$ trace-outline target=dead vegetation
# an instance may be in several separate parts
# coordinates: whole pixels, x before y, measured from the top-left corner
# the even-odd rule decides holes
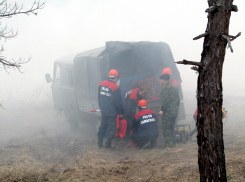
[[[117,146],[117,150],[113,151],[97,150],[96,143],[96,133],[86,126],[82,127],[81,132],[74,134],[67,132],[65,128],[65,120],[52,110],[52,105],[45,104],[45,107],[38,107],[34,106],[32,110],[28,110],[28,114],[24,115],[19,124],[13,125],[16,121],[14,116],[6,118],[0,115],[1,126],[5,126],[2,121],[6,122],[12,132],[6,137],[7,130],[1,130],[1,139],[5,139],[0,148],[0,181],[25,181],[23,182],[42,181],[105,181],[136,181],[140,182],[155,181],[199,181],[199,174],[197,162],[197,146],[195,142],[189,142],[185,144],[179,144],[174,148],[164,149],[159,141],[157,149],[152,150],[148,149],[140,150],[132,147],[128,144],[121,141],[114,140],[112,144]],[[226,106],[229,116],[224,127],[224,132],[225,150],[227,169],[227,177],[229,181],[245,181],[245,158],[244,154],[245,148],[245,136],[244,131],[245,125],[243,115],[243,109],[245,108],[244,99],[239,98],[226,101]],[[16,116],[21,117],[15,112]],[[4,112],[10,112],[9,110]]]

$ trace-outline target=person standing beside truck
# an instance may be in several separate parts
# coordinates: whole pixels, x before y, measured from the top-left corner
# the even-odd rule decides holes
[[[124,112],[123,103],[121,95],[121,91],[117,85],[116,84],[119,79],[118,73],[117,70],[112,69],[109,73],[109,77],[108,80],[103,81],[99,84],[98,89],[98,97],[99,107],[101,111],[102,119],[101,126],[100,126],[97,134],[98,140],[98,148],[102,148],[103,146],[103,138],[105,137],[106,139],[105,144],[105,148],[108,149],[114,149],[116,148],[111,146],[111,142],[115,134],[116,130],[116,121],[117,115],[123,116]]]
[[[138,104],[139,100],[144,99],[142,98],[146,95],[147,91],[146,87],[142,86],[138,87],[140,88],[136,88],[130,91],[125,94],[125,99],[124,104],[125,114],[123,116],[123,120],[124,118],[127,122],[127,129],[125,139],[125,141],[128,141],[129,139],[129,134],[132,128],[133,122],[134,117],[136,113],[136,108]]]
[[[165,146],[168,147],[173,147],[174,145],[174,129],[175,119],[177,118],[178,114],[178,110],[180,102],[180,98],[179,96],[178,89],[172,85],[170,83],[170,75],[168,74],[163,74],[160,76],[161,84],[163,85],[162,94],[162,101],[161,110],[159,113],[160,116],[162,116],[162,126],[163,134],[165,142]]]
[[[147,142],[150,142],[151,144],[151,148],[155,148],[156,146],[156,140],[159,135],[159,131],[157,123],[157,117],[154,111],[148,110],[147,109],[147,102],[144,100],[140,100],[138,104],[139,109],[140,107],[140,112],[134,116],[133,122],[132,133],[130,136],[130,139],[137,143],[137,146],[141,148],[144,147]]]

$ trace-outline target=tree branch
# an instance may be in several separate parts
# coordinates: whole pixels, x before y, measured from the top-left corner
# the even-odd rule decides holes
[[[236,36],[226,35],[222,34],[222,37],[227,40],[228,44],[227,48],[230,48],[231,52],[233,52],[233,47],[232,49],[231,41],[232,41],[239,37],[240,35],[241,37],[241,32],[239,32]]]
[[[193,38],[193,40],[197,40],[208,35],[210,33],[206,32]]]
[[[0,0],[0,20],[3,18],[10,18],[15,15],[22,14],[30,15],[31,14],[37,15],[38,11],[39,10],[43,9],[45,5],[45,2],[36,1],[36,0],[32,3],[32,5],[29,9],[25,9],[23,5],[23,4],[19,6],[16,2],[14,3],[8,3],[8,0]],[[16,69],[22,73],[21,71],[22,65],[30,61],[31,57],[30,56],[26,62],[26,60],[21,58],[16,61],[12,59],[11,60],[7,60],[7,58],[3,56],[0,56],[0,66],[0,70],[3,69],[8,73],[9,68],[10,69]],[[0,40],[3,39],[7,40],[16,37],[18,33],[18,31],[15,32],[11,29],[7,29],[7,26],[3,27],[1,21],[0,22]],[[0,55],[1,55],[4,50],[3,45],[0,49]]]
[[[204,11],[207,13],[211,13],[215,11],[216,10],[216,6],[212,6],[208,8]]]
[[[232,5],[231,7],[231,11],[238,12],[238,7],[236,5]]]
[[[44,1],[43,3],[38,2],[34,2],[29,10],[23,10],[24,8],[22,4],[20,8],[16,2],[14,5],[10,4],[10,5],[6,2],[8,1],[4,1],[4,2],[0,4],[0,6],[4,6],[0,11],[0,18],[8,18],[14,16],[12,15],[24,14],[28,14],[26,15],[32,14],[37,15],[37,10],[43,9],[45,5]]]
[[[230,48],[231,52],[233,52],[233,49],[230,41],[230,37],[226,35],[222,35],[223,38],[227,40],[228,44],[227,49]]]
[[[194,66],[190,68],[193,70],[196,71],[200,72],[199,71],[199,67],[198,66]]]
[[[184,59],[185,60],[181,61],[174,62],[178,64],[190,65],[194,65],[200,67],[202,67],[202,63],[200,62],[188,61]]]
[[[234,40],[240,36],[241,36],[241,32],[239,32],[236,36],[232,36],[228,35],[228,37],[232,38],[229,40],[232,41]]]
[[[31,57],[30,57],[26,60],[22,58],[21,58],[16,61],[14,59],[8,60],[6,60],[6,58],[2,56],[0,56],[0,69],[4,69],[7,73],[9,73],[8,70],[11,69],[15,69],[13,70],[17,69],[20,73],[22,73],[21,69],[23,64],[24,64],[28,63],[31,59]]]

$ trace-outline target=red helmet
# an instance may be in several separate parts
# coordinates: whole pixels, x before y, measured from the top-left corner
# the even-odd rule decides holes
[[[114,69],[112,69],[109,73],[109,77],[117,77],[118,75],[118,71]]]
[[[165,68],[164,70],[163,68],[162,74],[167,74],[171,75],[172,73],[170,68]]]
[[[147,102],[144,100],[140,100],[138,104],[138,106],[143,107],[147,107]]]

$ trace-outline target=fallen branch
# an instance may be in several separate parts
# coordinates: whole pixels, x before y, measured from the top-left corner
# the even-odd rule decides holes
[[[193,40],[197,40],[208,35],[210,33],[206,32],[193,38]]]
[[[146,143],[141,149],[142,150],[149,146],[150,144],[150,142]]]
[[[184,59],[183,61],[178,61],[174,63],[187,65],[192,65],[200,67],[202,67],[202,63],[200,62],[188,61]]]

